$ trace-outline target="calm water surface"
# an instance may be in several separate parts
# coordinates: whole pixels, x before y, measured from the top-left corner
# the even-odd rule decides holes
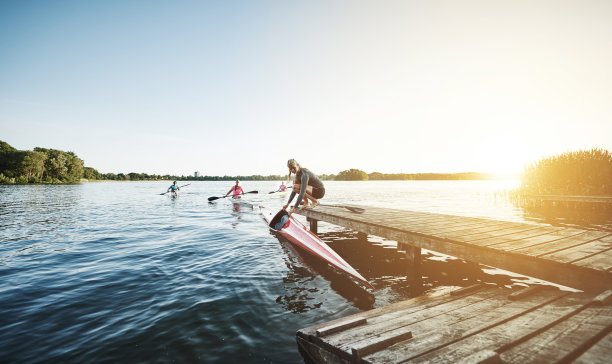
[[[392,249],[396,244],[370,235],[366,241],[337,226],[320,223],[320,236],[378,288],[371,293],[321,264],[270,232],[257,210],[222,199],[210,204],[206,198],[225,194],[232,182],[193,182],[176,198],[158,195],[168,187],[168,182],[103,182],[64,186],[0,186],[0,362],[78,362],[115,363],[175,362],[302,363],[295,341],[295,331],[304,327],[405,299],[416,293],[405,282],[403,257]],[[326,203],[340,202],[524,222],[611,229],[610,217],[590,219],[525,211],[512,205],[496,193],[516,186],[516,181],[387,181],[383,182],[326,182]],[[422,270],[425,289],[429,292],[482,281],[506,285],[530,283],[527,279],[493,272],[476,264],[426,252]],[[244,181],[245,191],[259,190],[261,194],[248,196],[253,202],[279,209],[284,199],[265,196],[277,183]]]

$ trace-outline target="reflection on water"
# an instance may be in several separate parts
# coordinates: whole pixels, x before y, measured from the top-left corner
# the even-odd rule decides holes
[[[0,186],[0,348],[0,362],[26,362],[253,362],[302,363],[294,342],[296,330],[402,300],[420,293],[404,254],[395,250],[395,242],[372,236],[363,239],[354,232],[320,222],[318,235],[378,289],[370,291],[271,232],[262,217],[253,208],[221,199],[209,203],[207,197],[223,195],[230,186],[225,182],[198,182],[181,191],[179,198],[159,196],[167,187],[167,181],[157,182],[109,182],[62,186]],[[528,210],[494,197],[499,188],[513,187],[513,182],[485,181],[382,181],[378,182],[326,182],[325,203],[348,203],[523,222],[610,229],[610,218],[585,213]],[[421,282],[426,291],[445,290],[481,282],[502,285],[532,285],[533,281],[436,253],[422,251]],[[286,200],[262,195],[252,197],[251,202],[279,210]],[[249,190],[275,191],[276,182],[249,182]]]
[[[269,230],[278,239],[284,253],[283,258],[288,269],[283,281],[286,293],[278,297],[276,302],[292,313],[302,313],[313,309],[320,308],[322,304],[320,290],[309,283],[319,277],[327,279],[330,283],[330,288],[338,294],[354,304],[358,308],[365,310],[373,308],[375,300],[374,296],[359,284],[344,275],[336,271],[326,263],[293,244],[276,232]]]
[[[538,206],[534,205],[521,207],[524,212],[524,216],[526,220],[549,224],[553,226],[557,226],[608,231],[612,231],[612,212],[609,208],[595,205],[579,204],[566,206],[566,205],[549,206],[551,205]]]

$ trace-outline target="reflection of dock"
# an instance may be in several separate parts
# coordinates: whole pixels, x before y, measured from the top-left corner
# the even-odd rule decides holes
[[[398,242],[398,249],[407,253],[413,276],[419,277],[420,252],[423,248],[583,290],[586,293],[563,293],[555,289],[528,289],[511,294],[507,289],[476,287],[442,298],[420,297],[298,331],[297,338],[304,355],[317,362],[365,361],[370,362],[490,362],[569,362],[578,359],[588,362],[607,361],[612,355],[612,236],[610,232],[546,226],[429,213],[351,205],[366,210],[362,213],[355,213],[343,208],[319,206],[314,209],[301,209],[296,212],[309,218],[312,230],[316,231],[318,220],[349,228],[360,233],[376,235]]]
[[[514,292],[509,289],[481,285],[462,289],[440,297],[419,297],[300,330],[297,334],[298,345],[304,357],[318,363],[345,363],[349,362],[386,363],[546,363],[569,362],[595,363],[608,361],[612,352],[612,290],[597,296],[592,294],[563,292],[553,288],[527,288]]]
[[[522,206],[541,207],[551,206],[554,207],[579,208],[590,208],[600,210],[600,209],[607,210],[612,208],[612,196],[582,196],[560,195],[518,195],[511,198]]]

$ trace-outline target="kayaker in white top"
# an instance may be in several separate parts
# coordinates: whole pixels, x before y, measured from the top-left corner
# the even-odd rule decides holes
[[[289,170],[289,178],[293,172],[296,176],[293,185],[293,191],[292,191],[288,201],[282,208],[286,210],[296,194],[299,194],[295,204],[289,211],[290,216],[303,199],[304,203],[304,208],[313,208],[320,204],[317,200],[325,196],[325,189],[320,179],[313,173],[309,170],[301,167],[295,159],[289,159],[287,163]]]

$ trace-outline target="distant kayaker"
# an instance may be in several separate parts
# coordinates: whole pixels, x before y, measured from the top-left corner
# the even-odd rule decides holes
[[[276,191],[279,192],[285,192],[287,188],[287,187],[284,183],[284,181],[281,181],[281,185],[280,185],[278,190]]]
[[[172,192],[173,197],[174,196],[177,196],[180,189],[181,188],[177,185],[177,181],[174,181],[172,185],[168,188],[167,192]]]
[[[236,184],[227,192],[225,196],[227,196],[231,193],[233,192],[232,196],[233,198],[237,198],[242,195],[244,195],[244,191],[243,190],[241,185],[240,187],[240,181],[238,180],[236,180]]]
[[[318,199],[323,198],[325,194],[325,189],[323,184],[317,176],[309,170],[301,167],[295,159],[289,159],[287,163],[289,170],[289,178],[293,172],[295,175],[295,179],[293,185],[293,189],[286,205],[282,207],[286,210],[297,193],[298,197],[294,206],[288,211],[290,216],[303,199],[304,204],[304,208],[313,208],[319,205]]]

